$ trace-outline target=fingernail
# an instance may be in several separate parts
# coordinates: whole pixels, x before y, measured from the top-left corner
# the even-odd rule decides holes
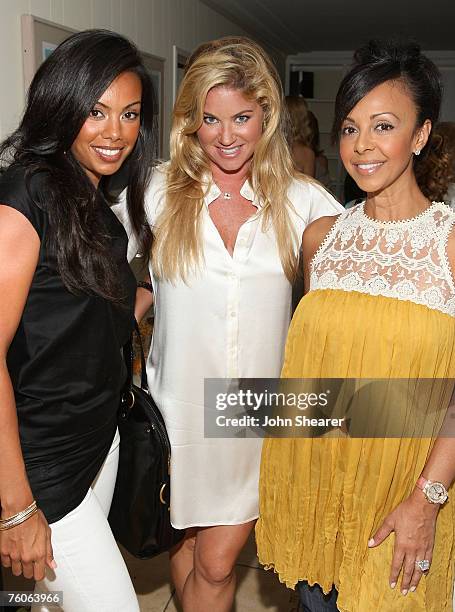
[[[411,592],[414,592],[416,590],[416,586],[411,586],[410,589]]]
[[[408,591],[407,589],[403,589],[402,592],[402,593],[404,596],[407,595]]]
[[[374,538],[372,538],[368,541],[368,545],[369,547],[374,546],[375,543]]]
[[[396,586],[396,582],[392,582],[391,584],[390,582],[390,586],[393,590]]]

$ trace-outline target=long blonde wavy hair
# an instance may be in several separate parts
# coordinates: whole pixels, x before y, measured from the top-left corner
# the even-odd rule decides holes
[[[252,160],[249,178],[253,189],[262,204],[263,228],[273,225],[283,269],[290,282],[294,279],[297,265],[298,238],[291,222],[290,212],[292,206],[287,197],[287,189],[295,173],[285,136],[287,115],[284,109],[282,87],[275,67],[263,49],[253,41],[243,37],[226,37],[200,45],[189,59],[174,107],[170,141],[170,162],[167,168],[165,205],[156,222],[152,252],[152,264],[157,275],[168,280],[186,279],[189,273],[197,270],[203,259],[203,246],[201,236],[201,213],[206,185],[203,179],[211,176],[209,160],[198,142],[197,132],[203,121],[206,96],[213,87],[223,86],[238,89],[247,97],[256,101],[264,112],[262,136],[256,146]]]

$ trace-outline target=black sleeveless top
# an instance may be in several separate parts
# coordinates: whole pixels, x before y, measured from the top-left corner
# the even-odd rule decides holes
[[[123,227],[102,197],[99,212],[112,248],[112,256],[117,263],[119,276],[126,298],[122,305],[116,305],[103,298],[83,294],[74,296],[64,285],[58,271],[56,257],[47,246],[48,216],[40,205],[46,199],[46,186],[42,175],[35,175],[26,186],[24,169],[11,166],[0,178],[0,203],[20,211],[32,224],[41,240],[39,259],[19,326],[8,351],[7,364],[15,394],[22,450],[31,487],[38,504],[50,523],[57,521],[81,503],[106,456],[116,430],[116,414],[126,373],[120,350],[128,338],[134,321],[135,280],[126,260],[127,237]]]

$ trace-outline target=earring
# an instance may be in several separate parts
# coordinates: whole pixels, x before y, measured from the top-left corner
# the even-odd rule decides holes
[[[421,151],[419,150],[421,149],[418,149],[414,151],[414,154],[417,156],[419,156]]]

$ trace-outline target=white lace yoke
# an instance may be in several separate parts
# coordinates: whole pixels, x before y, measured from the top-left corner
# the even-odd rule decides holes
[[[411,301],[455,316],[455,285],[447,255],[447,241],[455,221],[455,213],[443,203],[436,202],[415,218],[399,221],[377,221],[364,214],[364,202],[342,213],[321,245],[311,262],[310,289],[336,289],[359,292]]]

